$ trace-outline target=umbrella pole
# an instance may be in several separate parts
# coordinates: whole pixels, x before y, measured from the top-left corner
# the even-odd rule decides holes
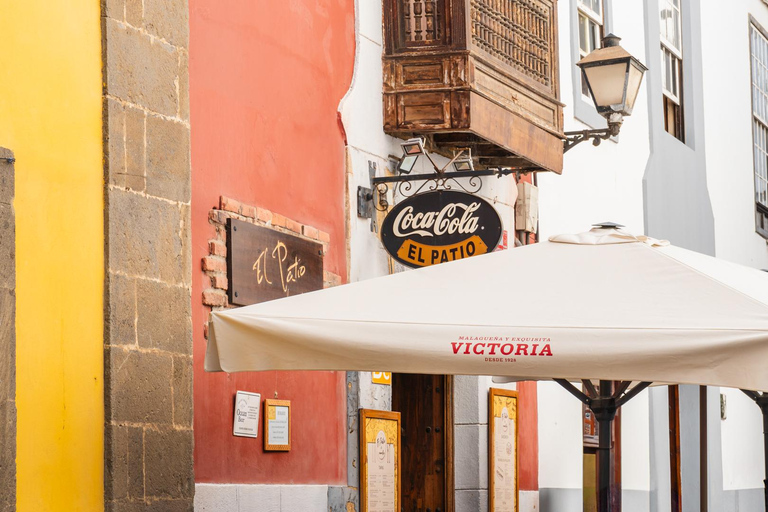
[[[599,433],[598,462],[598,512],[611,512],[611,454],[613,421],[617,411],[616,400],[611,396],[612,382],[608,381],[600,381],[600,396],[592,400],[590,406],[598,422]]]

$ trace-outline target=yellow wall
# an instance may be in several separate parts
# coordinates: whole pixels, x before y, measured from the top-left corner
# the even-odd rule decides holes
[[[103,193],[101,123],[101,57],[99,0],[58,1],[48,0],[0,0],[0,145],[16,152],[17,332],[17,500],[19,512],[103,510],[103,320]]]

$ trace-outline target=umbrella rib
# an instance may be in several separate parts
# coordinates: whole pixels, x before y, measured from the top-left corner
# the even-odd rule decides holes
[[[617,407],[620,407],[626,403],[648,387],[653,383],[650,382],[641,382],[638,384],[627,393],[616,401]]]
[[[556,382],[564,388],[575,397],[585,404],[585,405],[589,406],[591,401],[590,397],[589,397],[579,390],[568,381],[564,379],[554,379],[555,383]]]

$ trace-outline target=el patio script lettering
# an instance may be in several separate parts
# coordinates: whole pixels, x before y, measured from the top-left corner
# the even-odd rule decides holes
[[[306,267],[302,264],[301,259],[297,256],[291,261],[288,260],[288,247],[281,241],[277,241],[274,247],[270,252],[270,247],[265,248],[259,255],[253,265],[253,269],[256,273],[257,284],[267,283],[272,286],[274,277],[270,278],[267,269],[267,263],[270,259],[277,263],[279,271],[280,282],[283,292],[288,293],[290,283],[296,282],[304,276],[306,272]]]

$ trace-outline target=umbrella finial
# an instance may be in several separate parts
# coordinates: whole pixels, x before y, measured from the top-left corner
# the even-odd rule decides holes
[[[617,223],[611,222],[600,222],[602,223],[593,224],[592,226],[596,228],[609,229],[617,229],[625,227],[625,226]]]

